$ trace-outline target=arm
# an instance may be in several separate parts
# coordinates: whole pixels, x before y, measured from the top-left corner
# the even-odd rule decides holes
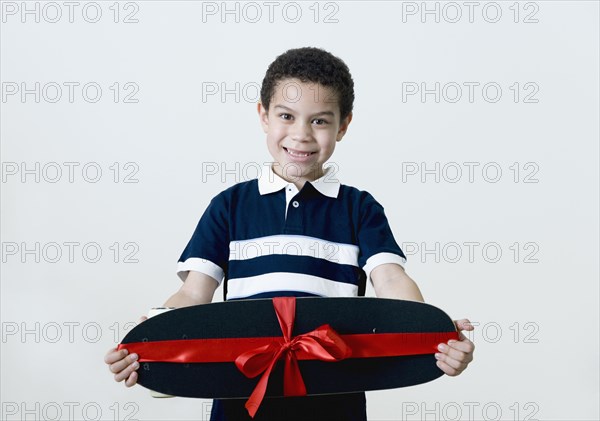
[[[408,276],[400,265],[393,263],[387,263],[375,267],[371,272],[371,278],[377,297],[382,298],[389,298],[425,302],[418,287],[414,281]],[[435,354],[438,367],[448,375],[455,376],[465,370],[469,363],[473,360],[474,344],[460,331],[465,330],[473,330],[474,328],[467,319],[463,319],[454,322],[459,332],[459,341],[450,340],[447,344],[439,344],[438,347],[439,352]]]
[[[185,281],[178,291],[169,298],[164,305],[166,307],[183,307],[210,303],[218,286],[217,281],[213,278],[200,272],[190,271]],[[105,363],[109,365],[109,369],[114,375],[115,381],[120,382],[124,380],[127,387],[131,387],[137,383],[137,370],[139,367],[136,354],[128,355],[128,351],[124,349],[117,351],[116,348],[111,348],[105,356]],[[147,319],[143,316],[140,320],[140,322]]]
[[[388,298],[408,300],[423,302],[425,301],[417,285],[406,273],[400,265],[394,263],[380,264],[372,270],[370,275],[377,297],[382,298]]]
[[[164,305],[166,307],[183,307],[210,303],[218,286],[217,280],[203,273],[194,271],[190,271],[185,281],[178,291],[167,300]]]

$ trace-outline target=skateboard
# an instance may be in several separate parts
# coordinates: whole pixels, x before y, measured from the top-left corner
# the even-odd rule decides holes
[[[205,398],[255,398],[255,410],[263,397],[333,394],[405,387],[429,382],[443,375],[434,356],[438,344],[453,339],[458,340],[458,333],[452,319],[440,309],[429,304],[413,301],[364,297],[324,298],[315,297],[279,297],[271,299],[235,300],[175,309],[155,316],[139,324],[126,335],[119,346],[139,355],[138,383],[151,390],[174,396]]]

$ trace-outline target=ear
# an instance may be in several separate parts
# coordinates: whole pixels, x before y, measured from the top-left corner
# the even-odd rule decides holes
[[[268,131],[268,123],[269,125],[268,118],[268,110],[267,110],[263,107],[261,102],[259,101],[257,104],[257,111],[259,115],[259,119],[264,132],[267,133]]]
[[[351,121],[353,116],[351,112],[341,123],[337,134],[336,139],[337,142],[341,141],[346,132]]]

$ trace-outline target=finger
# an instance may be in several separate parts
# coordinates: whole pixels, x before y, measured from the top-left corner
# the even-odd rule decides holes
[[[129,355],[122,359],[110,365],[110,371],[113,373],[117,374],[121,372],[125,369],[132,364],[137,361],[138,357],[138,355],[134,353],[130,355]]]
[[[112,364],[123,359],[124,358],[128,355],[128,351],[127,349],[117,350],[113,348],[106,354],[104,360],[106,364]]]
[[[441,351],[435,354],[436,358],[445,361],[454,360],[458,363],[468,363],[469,355],[463,352],[450,347],[444,344],[442,344],[437,348]],[[457,368],[454,364],[452,365]]]
[[[463,330],[467,330],[469,331],[474,330],[474,327],[468,319],[462,319],[454,321],[455,325],[459,331]]]
[[[138,325],[139,324],[147,320],[148,318],[147,316],[143,315],[143,317],[142,315],[138,321]]]
[[[463,335],[463,337],[460,341],[456,341],[452,340],[448,341],[448,346],[452,349],[466,353],[466,354],[473,353],[475,346],[473,342],[468,339]]]
[[[115,381],[120,382],[126,379],[134,372],[139,368],[139,363],[136,361],[114,376]]]
[[[453,358],[453,357],[446,354],[440,353],[436,353],[435,356],[436,359],[445,363],[449,366],[460,371],[464,370],[468,364],[468,363],[464,361],[465,360],[458,358],[460,359]]]
[[[436,363],[439,368],[446,374],[450,376],[455,376],[462,372],[452,367],[445,362],[440,360],[439,359]]]
[[[461,365],[466,367],[466,366],[470,361],[471,357],[463,352],[452,349],[448,349],[443,352],[435,352],[435,358],[441,361],[443,361],[455,368],[460,368]]]
[[[115,377],[115,381],[119,382],[124,380],[128,378],[133,372],[139,368],[139,361],[135,361],[129,365],[125,368],[119,372],[115,374],[114,379]]]
[[[461,362],[468,362],[469,357],[467,353],[451,348],[445,352],[441,353],[443,354],[448,358]]]
[[[138,375],[137,371],[135,371],[131,373],[127,379],[126,378],[125,385],[126,387],[130,387],[134,386],[137,382]]]

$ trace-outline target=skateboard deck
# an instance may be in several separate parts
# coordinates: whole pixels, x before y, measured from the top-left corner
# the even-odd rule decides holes
[[[271,299],[237,300],[182,308],[162,313],[139,324],[126,335],[119,347],[139,355],[138,383],[154,391],[176,396],[206,398],[247,398],[262,384],[264,396],[316,395],[396,388],[420,384],[434,380],[444,374],[436,365],[437,344],[459,337],[452,319],[437,307],[422,302],[364,297],[333,298],[305,297],[282,297]],[[247,364],[245,375],[239,366]],[[265,382],[265,371],[269,371]]]

